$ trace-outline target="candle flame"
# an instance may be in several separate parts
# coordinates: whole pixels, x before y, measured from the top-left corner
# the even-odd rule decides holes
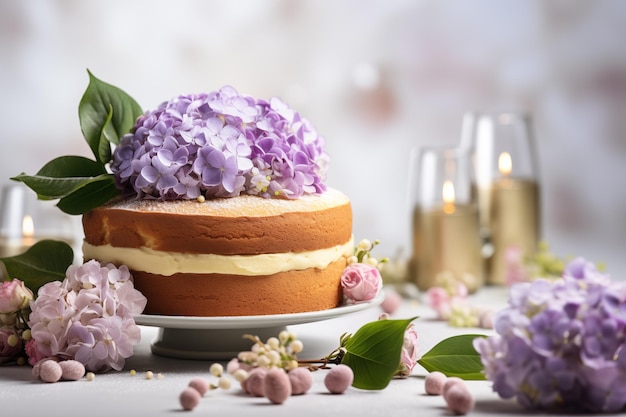
[[[509,176],[511,174],[512,170],[512,162],[511,155],[507,152],[502,152],[499,157],[498,160],[498,168],[501,174],[505,176]]]
[[[442,193],[444,204],[444,212],[449,214],[454,213],[455,209],[454,205],[455,201],[455,192],[453,183],[449,180],[445,180],[443,184]]]
[[[22,222],[22,233],[23,237],[32,238],[34,235],[34,225],[33,218],[29,215],[25,215]]]

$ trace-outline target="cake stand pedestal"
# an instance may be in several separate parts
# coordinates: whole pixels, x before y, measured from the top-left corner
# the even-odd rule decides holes
[[[190,329],[160,328],[157,337],[152,341],[151,348],[152,353],[161,356],[197,360],[228,360],[238,356],[238,352],[250,350],[253,342],[243,336],[244,332],[240,329],[216,329],[210,330]],[[272,336],[277,337],[281,330],[286,330],[285,326],[250,329],[250,334],[258,336],[263,342]]]
[[[239,352],[249,350],[252,344],[250,340],[242,337],[246,334],[257,336],[264,341],[273,336],[275,337],[289,325],[302,324],[335,318],[377,306],[383,301],[385,295],[381,293],[373,300],[356,304],[341,306],[333,309],[311,312],[287,314],[253,316],[217,317],[198,317],[176,316],[142,315],[135,316],[136,324],[141,325],[159,327],[158,336],[152,341],[151,348],[152,354],[175,358],[199,360],[227,360],[237,356]]]

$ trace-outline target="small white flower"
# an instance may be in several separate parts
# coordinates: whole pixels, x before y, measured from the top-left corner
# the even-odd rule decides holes
[[[229,378],[225,377],[221,377],[218,382],[218,387],[224,390],[227,390],[231,388],[231,381]]]
[[[295,340],[290,344],[291,350],[294,353],[300,353],[303,349],[303,343],[299,340]]]
[[[369,265],[377,268],[379,263],[377,258],[372,257],[368,257],[364,260],[365,262],[365,263]]]
[[[224,369],[222,365],[219,363],[213,363],[210,367],[210,371],[211,375],[218,377],[221,377],[223,374]]]
[[[276,350],[279,348],[280,344],[280,342],[278,338],[274,337],[270,337],[267,341],[267,347],[265,347],[269,350]]]
[[[360,240],[357,246],[357,250],[358,249],[365,252],[370,251],[372,248],[372,244],[370,240],[368,239],[363,239],[361,240]]]
[[[248,377],[248,372],[243,369],[238,369],[238,370],[234,372],[233,376],[234,378],[237,382],[241,382],[247,379]]]

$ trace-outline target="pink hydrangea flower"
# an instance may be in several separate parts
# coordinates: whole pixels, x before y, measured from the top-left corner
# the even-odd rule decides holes
[[[37,349],[37,344],[35,339],[31,339],[26,342],[24,348],[25,348],[25,352],[28,358],[28,362],[31,366],[35,366],[38,362],[48,357],[44,355]]]
[[[29,303],[33,298],[33,294],[20,279],[14,279],[10,281],[5,281],[0,284],[0,314],[10,314],[27,307]]]
[[[341,278],[341,285],[343,289],[343,294],[349,303],[354,303],[373,300],[378,294],[382,287],[382,278],[377,268],[367,264],[361,263],[354,263],[347,266],[343,272]]]
[[[123,266],[117,269],[113,264],[103,265],[93,260],[79,266],[69,266],[63,282],[56,281],[47,283],[39,289],[37,299],[31,303],[32,312],[29,318],[29,324],[34,342],[27,345],[27,353],[34,363],[42,357],[57,356],[64,359],[74,359],[83,363],[88,370],[98,372],[114,369],[121,370],[125,360],[133,354],[133,346],[140,341],[140,331],[134,320],[134,315],[141,314],[148,300],[134,287],[128,267]]]

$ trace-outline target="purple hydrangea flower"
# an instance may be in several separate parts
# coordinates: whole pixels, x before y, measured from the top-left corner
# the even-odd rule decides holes
[[[48,357],[55,356],[65,359],[74,359],[83,363],[88,370],[99,372],[111,369],[122,370],[125,359],[133,355],[133,346],[140,341],[140,331],[134,320],[134,315],[141,313],[145,307],[147,300],[134,286],[128,268],[124,266],[117,268],[111,264],[103,266],[93,259],[80,266],[73,265],[69,267],[63,282],[57,281],[49,282],[40,288],[36,300],[31,303],[31,312],[28,323],[32,334],[34,354],[39,357]]]
[[[115,150],[111,164],[117,186],[128,194],[133,194],[140,198],[168,200],[179,199],[194,199],[201,195],[208,197],[233,197],[242,194],[276,197],[296,198],[304,194],[322,193],[326,188],[324,182],[328,164],[328,156],[324,151],[324,141],[310,123],[278,98],[272,98],[269,102],[242,95],[229,85],[208,94],[182,95],[163,103],[154,110],[147,112],[138,119],[132,132],[124,136]]]
[[[481,356],[486,377],[493,382],[493,388],[502,398],[515,398],[523,407],[549,409],[560,408],[598,412],[618,412],[626,407],[626,349],[626,283],[611,281],[609,276],[599,272],[593,264],[582,258],[577,258],[567,265],[561,279],[554,281],[541,279],[511,286],[509,305],[497,313],[494,325],[496,335],[474,340],[474,346]]]

